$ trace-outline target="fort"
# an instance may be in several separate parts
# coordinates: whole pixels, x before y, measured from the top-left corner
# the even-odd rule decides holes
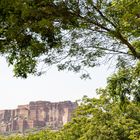
[[[55,130],[57,130],[60,128],[69,121],[70,121],[72,113],[77,106],[77,103],[69,101],[59,102],[54,102],[54,103],[46,101],[37,101],[35,102],[31,102],[27,105],[20,105],[16,108],[18,109],[6,110],[0,110],[0,133],[10,133],[14,132],[23,133],[27,130],[33,129],[36,128],[40,129],[45,127],[48,128]]]

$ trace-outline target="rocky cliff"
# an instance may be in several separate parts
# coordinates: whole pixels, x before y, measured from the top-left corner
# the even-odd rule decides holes
[[[43,127],[48,127],[52,129],[56,130],[63,126],[63,125],[69,121],[70,121],[71,115],[74,109],[76,108],[77,104],[73,102],[69,101],[53,103],[46,101],[37,101],[35,102],[31,102],[27,105],[19,105],[17,109],[9,110],[0,110],[0,132],[2,133],[20,132],[22,133],[26,131],[27,130],[35,128],[41,129]]]

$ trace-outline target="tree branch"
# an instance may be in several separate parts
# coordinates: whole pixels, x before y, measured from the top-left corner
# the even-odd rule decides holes
[[[117,32],[117,34],[116,38],[118,38],[121,42],[127,46],[132,53],[134,57],[140,59],[140,54],[136,52],[135,48],[133,48],[135,47],[131,45],[128,41],[129,40],[127,40],[123,37],[121,33]]]
[[[116,28],[116,25],[107,18],[94,4],[93,6],[97,12],[98,12],[100,16],[108,22],[115,28]]]

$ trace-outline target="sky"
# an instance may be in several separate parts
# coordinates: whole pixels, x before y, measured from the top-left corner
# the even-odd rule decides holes
[[[3,109],[13,109],[20,105],[28,104],[31,101],[41,101],[39,100],[46,101],[56,102],[63,101],[68,101],[66,100],[75,101],[81,99],[85,94],[89,97],[96,97],[96,89],[101,87],[105,87],[106,83],[106,79],[112,72],[112,71],[108,66],[104,65],[100,67],[94,68],[90,71],[90,72],[92,79],[90,80],[81,80],[79,75],[74,73],[65,71],[60,72],[59,73],[55,67],[53,67],[43,75],[38,77],[39,76],[30,76],[26,79],[24,79],[13,77],[13,73],[11,67],[8,67],[8,65],[5,60],[5,59],[1,58],[0,61],[0,110]]]

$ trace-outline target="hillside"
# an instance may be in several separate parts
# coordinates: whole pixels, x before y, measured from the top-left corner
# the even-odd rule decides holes
[[[0,110],[0,132],[3,134],[16,132],[23,133],[29,129],[40,129],[44,127],[50,128],[54,130],[58,130],[60,128],[66,123],[69,121],[70,121],[71,115],[74,109],[76,108],[77,104],[73,102],[69,101],[59,102],[51,103],[53,102],[43,101],[38,101],[34,102],[30,102],[28,105],[20,105],[16,108],[18,109],[8,110]]]

